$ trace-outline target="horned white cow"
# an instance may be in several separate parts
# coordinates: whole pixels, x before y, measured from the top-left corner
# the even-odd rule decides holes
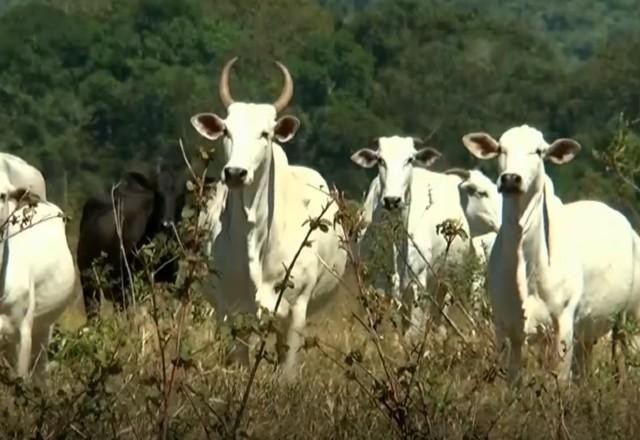
[[[593,345],[610,327],[608,320],[621,311],[628,310],[640,318],[640,265],[637,257],[640,249],[640,239],[624,216],[606,205],[595,201],[581,201],[566,205],[555,195],[552,180],[545,174],[544,160],[560,165],[570,161],[580,149],[579,143],[572,139],[562,138],[548,144],[540,131],[527,125],[508,129],[497,141],[485,133],[469,133],[462,138],[466,148],[479,159],[498,159],[499,172],[498,189],[503,195],[502,223],[489,259],[488,290],[493,308],[493,317],[498,346],[503,354],[509,340],[511,350],[506,350],[509,367],[509,378],[514,381],[519,375],[523,340],[531,301],[544,304],[551,317],[555,331],[555,350],[559,358],[557,372],[561,380],[570,379],[574,349],[579,373],[587,371]],[[574,335],[579,342],[574,348]]]
[[[364,148],[354,153],[351,158],[354,163],[366,168],[378,165],[378,174],[372,182],[365,204],[365,217],[375,219],[377,210],[383,208],[401,216],[404,229],[409,235],[393,245],[394,276],[392,293],[400,300],[411,318],[404,320],[403,331],[410,335],[415,334],[422,315],[420,307],[416,307],[419,286],[426,287],[430,264],[436,266],[445,253],[447,245],[445,238],[436,232],[436,226],[448,219],[458,220],[463,230],[468,234],[469,228],[461,207],[457,186],[459,182],[459,177],[430,171],[425,169],[441,156],[437,150],[426,146],[416,151],[416,145],[421,145],[423,141],[410,137],[391,136],[374,139],[376,149]],[[437,324],[440,320],[440,314],[435,307],[442,307],[445,293],[442,288],[435,292],[436,304],[431,304],[432,317]],[[455,238],[447,261],[458,261],[462,250],[467,248],[460,239]]]
[[[27,376],[31,368],[37,378],[42,378],[47,364],[47,350],[54,323],[72,298],[76,280],[74,262],[66,239],[65,224],[62,211],[54,204],[42,201],[33,193],[28,193],[25,188],[16,189],[5,181],[0,194],[2,234],[3,239],[0,250],[1,271],[0,278],[3,288],[0,292],[0,335],[7,339],[8,345],[7,357],[12,360],[19,376]]]
[[[46,187],[44,178],[41,172],[21,158],[6,152],[0,152],[0,175],[5,176],[12,185],[17,188],[24,188],[39,196],[40,200],[46,201]]]
[[[220,97],[228,112],[226,119],[212,113],[198,113],[191,118],[192,125],[204,137],[212,140],[223,138],[225,164],[222,171],[222,180],[228,188],[225,207],[221,215],[221,230],[213,245],[213,260],[220,279],[217,287],[211,290],[209,298],[221,318],[236,312],[257,313],[259,306],[273,312],[277,301],[276,287],[285,277],[285,266],[290,265],[310,227],[303,224],[311,217],[316,218],[331,199],[327,191],[328,186],[320,174],[310,168],[290,166],[283,148],[276,142],[285,143],[293,138],[299,126],[299,120],[292,116],[275,117],[288,105],[293,93],[293,83],[286,66],[276,63],[284,75],[285,83],[281,96],[272,104],[234,102],[229,91],[228,81],[230,69],[237,58],[233,58],[224,65],[219,86]],[[337,225],[324,234],[320,229],[313,232],[308,246],[303,247],[292,273],[293,286],[287,289],[276,314],[287,321],[286,350],[283,335],[278,334],[278,348],[280,360],[284,362],[285,377],[291,377],[307,315],[328,299],[337,287],[346,265],[346,251],[340,247],[341,227]],[[248,363],[248,346],[239,346],[234,353],[244,363]],[[332,221],[337,211],[336,205],[331,203],[323,218]]]

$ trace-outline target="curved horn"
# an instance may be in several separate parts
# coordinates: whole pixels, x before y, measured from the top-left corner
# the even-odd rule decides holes
[[[282,91],[279,97],[273,104],[276,109],[276,112],[279,113],[286,108],[293,95],[293,81],[291,76],[287,68],[283,64],[276,60],[275,63],[280,69],[284,77],[284,83]]]
[[[219,92],[220,98],[225,108],[228,108],[234,101],[230,93],[229,84],[229,75],[232,65],[237,61],[238,57],[237,56],[227,61],[223,68],[220,78],[219,87]]]
[[[415,146],[418,147],[418,146],[422,146],[424,145],[424,141],[421,138],[413,136],[412,138]]]
[[[455,175],[456,175],[463,179],[463,180],[467,180],[470,178],[470,174],[469,170],[464,169],[460,168],[451,168],[443,172],[446,174]]]

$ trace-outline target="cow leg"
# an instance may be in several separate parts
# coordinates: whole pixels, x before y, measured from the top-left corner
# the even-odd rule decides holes
[[[414,296],[410,283],[406,285],[400,287],[401,296],[400,300],[401,304],[401,332],[403,336],[408,337],[412,333],[411,329],[413,322],[412,318],[413,318],[415,313],[413,300]]]
[[[576,378],[583,379],[587,377],[591,370],[592,353],[596,340],[595,328],[593,327],[594,323],[590,322],[583,322],[576,330],[576,345],[574,349],[575,361],[575,366],[574,371]]]
[[[81,282],[83,298],[85,313],[87,320],[91,319],[98,315],[100,305],[99,290],[93,287],[93,280],[89,277],[85,275],[81,274]]]
[[[396,300],[401,300],[400,277],[398,273],[394,273],[391,275],[390,284],[391,296]]]
[[[556,372],[560,381],[567,382],[571,377],[571,368],[573,359],[574,347],[574,321],[575,309],[572,307],[567,307],[562,312],[558,318],[553,317],[556,340],[556,351],[558,360]]]
[[[298,352],[303,343],[304,337],[303,332],[305,327],[308,302],[310,292],[304,292],[290,308],[290,317],[287,330],[287,348],[283,366],[283,377],[287,380],[291,380],[295,377],[296,369],[296,361]]]
[[[423,298],[420,297],[420,287],[413,282],[412,281],[406,289],[406,294],[405,303],[410,307],[407,311],[409,318],[407,321],[406,337],[411,340],[421,335],[427,331],[427,313]],[[431,312],[435,311],[431,307]]]
[[[31,357],[32,345],[32,333],[35,309],[35,289],[32,281],[29,290],[29,297],[26,312],[19,327],[19,342],[16,355],[16,368],[17,374],[21,377],[27,377],[29,372],[29,366]]]
[[[242,331],[239,335],[231,340],[226,348],[226,354],[225,365],[229,366],[234,363],[247,368],[249,367],[249,353],[250,333],[246,334]],[[230,316],[225,313],[216,314],[219,320],[218,324],[221,329],[225,324],[225,317],[230,319]]]
[[[434,325],[442,335],[446,330],[443,324],[443,314],[446,313],[446,305],[445,298],[446,300],[447,291],[446,287],[442,284],[435,280],[434,296],[434,300],[431,304],[431,314]]]
[[[498,357],[498,363],[501,368],[505,368],[507,380],[511,385],[516,385],[521,381],[522,348],[524,341],[524,335],[515,333],[508,334],[502,326],[494,322],[495,330],[496,346]]]
[[[33,367],[33,376],[38,380],[44,380],[48,361],[48,348],[53,328],[53,324],[45,327],[34,330],[32,337],[33,344],[31,354],[31,360]]]

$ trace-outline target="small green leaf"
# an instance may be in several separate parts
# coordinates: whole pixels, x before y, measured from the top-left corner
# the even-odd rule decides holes
[[[183,219],[187,219],[191,218],[195,214],[195,210],[189,207],[185,207],[182,212],[182,217]]]

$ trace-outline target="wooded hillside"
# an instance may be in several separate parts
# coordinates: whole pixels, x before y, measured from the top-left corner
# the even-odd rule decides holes
[[[43,170],[53,198],[74,212],[88,192],[99,190],[133,161],[164,153],[179,161],[177,141],[181,136],[191,149],[201,142],[187,121],[194,112],[212,110],[223,112],[215,90],[222,63],[231,56],[241,55],[231,82],[235,98],[270,101],[279,91],[281,77],[271,63],[274,57],[286,62],[295,79],[295,95],[290,111],[304,123],[295,140],[286,147],[292,161],[315,165],[329,181],[358,197],[371,176],[351,163],[348,156],[375,135],[399,133],[430,137],[430,144],[446,153],[439,166],[475,164],[459,140],[465,132],[483,130],[498,136],[510,126],[529,122],[545,132],[548,140],[563,135],[577,138],[585,148],[572,165],[550,170],[566,199],[593,197],[609,199],[621,195],[602,166],[592,159],[592,149],[605,147],[612,139],[620,111],[633,120],[640,112],[640,0],[608,0],[595,3],[584,0],[556,2],[505,0],[454,0],[90,0],[6,1],[0,2],[0,150],[15,152]]]

